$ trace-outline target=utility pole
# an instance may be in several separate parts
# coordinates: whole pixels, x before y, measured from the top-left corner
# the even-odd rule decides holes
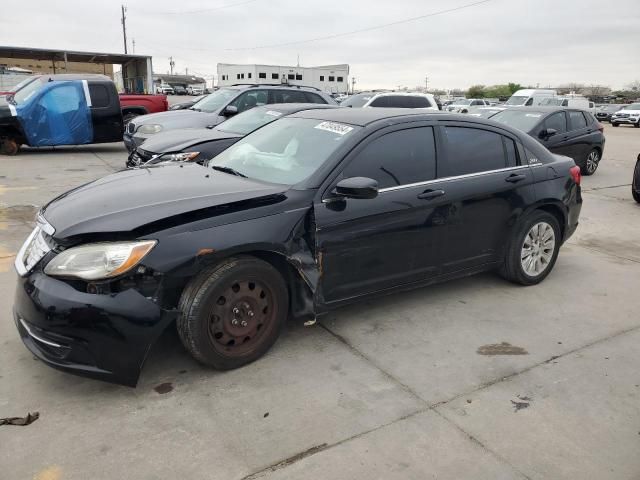
[[[132,49],[134,55],[135,53],[135,38],[133,38],[132,41]]]
[[[425,76],[425,93],[429,92],[428,91],[428,80],[429,80],[428,76]]]
[[[126,54],[128,53],[127,48],[126,24],[126,17],[125,13],[127,8],[123,5],[121,5],[121,9],[122,13],[121,21],[123,29],[124,50],[125,55]]]
[[[189,75],[188,72],[188,67],[185,67],[185,75],[188,76]]]
[[[354,77],[352,77],[352,86],[351,93],[354,94],[355,94],[355,88],[356,78]]]
[[[174,70],[175,63],[172,57],[169,57],[170,73],[172,76],[173,74],[173,68]]]

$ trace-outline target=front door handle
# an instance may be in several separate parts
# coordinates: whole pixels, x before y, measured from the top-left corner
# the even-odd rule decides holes
[[[526,175],[522,174],[512,174],[505,179],[505,181],[512,183],[516,183],[525,179],[526,179]]]
[[[417,196],[418,199],[424,199],[428,200],[445,195],[445,191],[443,190],[426,190],[426,191],[422,193]]]

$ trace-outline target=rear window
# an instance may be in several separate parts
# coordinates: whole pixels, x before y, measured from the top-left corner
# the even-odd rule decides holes
[[[89,89],[92,106],[94,108],[101,108],[108,107],[110,103],[109,93],[106,86],[97,84],[89,84]]]

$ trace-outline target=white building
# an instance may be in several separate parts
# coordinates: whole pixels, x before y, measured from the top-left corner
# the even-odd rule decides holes
[[[348,64],[333,65],[313,67],[286,66],[248,64],[228,64],[218,63],[217,68],[218,80],[217,85],[221,87],[244,83],[257,84],[287,84],[314,87],[329,93],[348,93],[349,86],[348,82],[349,68]]]

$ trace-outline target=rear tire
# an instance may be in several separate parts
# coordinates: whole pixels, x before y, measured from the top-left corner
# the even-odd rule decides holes
[[[500,272],[503,277],[512,282],[527,286],[538,284],[550,273],[554,266],[557,258],[561,242],[561,230],[556,217],[546,211],[536,210],[521,221],[519,226],[515,229],[506,252],[503,266]]]
[[[596,149],[592,149],[587,156],[584,165],[580,167],[582,175],[587,176],[593,175],[596,171],[599,165],[600,157],[600,152]]]
[[[636,128],[640,128],[640,120],[639,122],[634,124],[635,129]]]
[[[632,182],[632,196],[636,202],[640,203],[640,157],[636,163],[635,169],[634,170],[634,174]]]
[[[611,122],[610,122],[613,127],[619,127],[619,123]]]
[[[195,359],[204,364],[222,370],[234,369],[254,361],[266,353],[275,342],[286,322],[288,314],[288,290],[283,278],[273,266],[254,257],[244,256],[230,258],[202,272],[185,288],[179,303],[180,314],[177,320],[177,329],[183,344]]]

